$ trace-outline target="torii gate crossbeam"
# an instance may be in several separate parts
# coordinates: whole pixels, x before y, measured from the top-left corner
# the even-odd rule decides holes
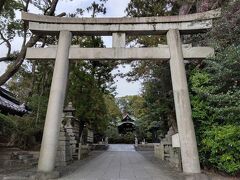
[[[38,171],[45,172],[50,172],[54,170],[55,166],[55,160],[58,143],[58,136],[66,89],[69,60],[79,60],[83,59],[98,60],[117,60],[121,59],[142,60],[170,60],[170,65],[177,121],[180,141],[183,171],[186,173],[200,173],[200,167],[194,128],[192,118],[191,109],[184,63],[183,59],[203,59],[214,54],[214,50],[209,47],[192,47],[181,44],[180,33],[188,34],[201,32],[211,28],[213,18],[219,17],[220,10],[181,16],[155,17],[127,18],[64,18],[34,15],[35,14],[22,13],[22,19],[29,24],[29,28],[33,33],[42,34],[59,34],[59,41],[57,47],[41,48],[28,48],[26,58],[30,60],[45,60],[56,59],[55,64],[49,100],[42,142],[38,167]],[[113,48],[81,48],[71,47],[71,39],[72,35],[113,35]],[[125,48],[125,41],[126,35],[148,35],[150,34],[167,34],[167,39],[168,45],[163,45],[153,48]]]

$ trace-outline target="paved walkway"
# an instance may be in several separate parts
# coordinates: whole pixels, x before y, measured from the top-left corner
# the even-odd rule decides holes
[[[135,149],[133,145],[131,144],[112,144],[110,145],[109,146],[108,151],[112,151],[123,152],[135,152]]]
[[[63,180],[179,180],[178,174],[171,170],[167,167],[158,161],[154,161],[144,156],[140,153],[135,151],[133,145],[110,145],[109,150],[92,159],[92,160],[87,161],[82,165],[78,169],[72,173],[59,179]]]

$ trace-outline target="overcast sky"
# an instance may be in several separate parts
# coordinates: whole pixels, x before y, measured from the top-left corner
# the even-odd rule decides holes
[[[115,81],[117,88],[118,97],[122,96],[131,95],[135,95],[140,93],[141,86],[141,82],[134,82],[129,83],[124,79],[117,77]],[[77,8],[81,8],[85,9],[87,7],[91,4],[92,0],[60,0],[58,5],[57,7],[56,14],[59,14],[63,12],[70,13],[74,12]],[[125,16],[125,12],[124,11],[126,8],[130,0],[108,0],[107,4],[106,2],[107,11],[106,15],[103,17],[121,17]],[[21,40],[20,38],[16,38],[13,43],[13,50],[19,50],[21,46]],[[107,47],[111,47],[112,43],[110,42],[112,41],[111,37],[103,37],[105,44]],[[4,56],[6,54],[7,50],[4,45],[0,46],[0,57]],[[116,72],[119,70],[122,72],[127,72],[132,69],[128,66],[124,67],[126,68],[120,67],[119,68],[119,69],[113,71]],[[0,63],[0,75],[4,72],[6,67],[5,63]],[[36,9],[31,8],[29,12],[36,13]],[[84,16],[89,16],[89,14],[85,12]],[[21,13],[18,13],[18,17],[19,15]]]

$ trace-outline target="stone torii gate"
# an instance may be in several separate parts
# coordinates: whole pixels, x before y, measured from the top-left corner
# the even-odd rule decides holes
[[[27,60],[55,60],[55,64],[46,117],[38,167],[38,171],[47,173],[53,171],[55,167],[55,160],[58,143],[58,137],[60,126],[62,112],[64,103],[68,72],[69,60],[128,60],[170,60],[170,66],[176,113],[181,149],[183,173],[200,173],[200,167],[194,128],[192,118],[190,102],[184,63],[184,59],[203,59],[214,54],[214,49],[210,47],[194,47],[182,45],[181,41],[180,34],[191,34],[201,32],[211,28],[213,18],[219,17],[221,11],[217,10],[203,13],[179,16],[151,17],[129,18],[69,18],[44,16],[27,13],[22,12],[22,19],[29,24],[29,28],[34,34],[59,35],[58,47],[38,48],[28,48],[26,56]],[[166,33],[168,45],[163,45],[158,47],[146,48],[125,48],[125,41],[126,35],[157,35]],[[73,35],[112,36],[112,48],[83,48],[71,46],[71,39]]]

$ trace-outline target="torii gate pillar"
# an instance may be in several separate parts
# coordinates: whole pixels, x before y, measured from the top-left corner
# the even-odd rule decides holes
[[[60,125],[64,102],[68,75],[68,71],[69,61],[68,59],[69,55],[69,50],[71,43],[72,34],[68,31],[60,31],[57,53],[54,69],[51,87],[48,105],[45,123],[43,137],[41,147],[39,160],[38,165],[38,171],[47,172],[52,172],[55,167],[55,163],[56,155],[58,144],[58,138],[60,129]]]
[[[167,34],[167,40],[169,47],[171,57],[170,60],[170,66],[172,82],[176,114],[178,129],[180,140],[183,172],[188,173],[200,173],[200,167],[195,132],[193,123],[192,118],[192,114],[189,95],[186,75],[183,56],[182,45],[179,30],[174,29],[170,29]]]

